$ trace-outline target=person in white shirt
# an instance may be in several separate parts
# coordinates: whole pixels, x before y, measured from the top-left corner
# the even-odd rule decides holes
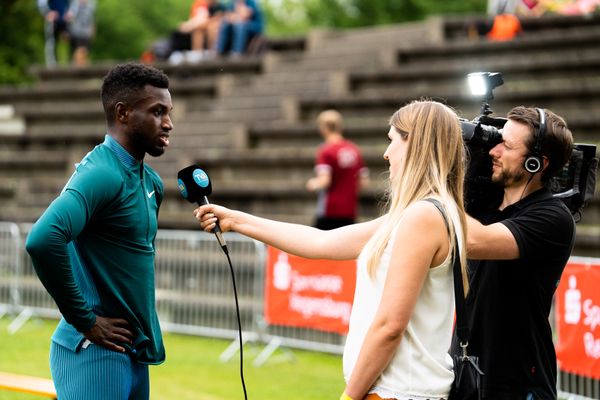
[[[291,254],[314,259],[358,259],[355,296],[343,361],[346,386],[341,398],[346,400],[373,399],[420,400],[447,399],[454,376],[448,350],[451,343],[454,307],[453,264],[453,249],[456,241],[459,247],[464,284],[466,288],[465,235],[465,214],[463,206],[464,150],[460,125],[456,113],[449,107],[435,101],[414,101],[395,112],[390,119],[389,144],[382,157],[389,163],[389,205],[386,213],[377,219],[326,231],[307,226],[270,220],[211,204],[197,208],[193,213],[204,230],[211,231],[218,221],[222,231],[235,231],[269,244]],[[434,200],[442,208],[443,214],[435,207]]]

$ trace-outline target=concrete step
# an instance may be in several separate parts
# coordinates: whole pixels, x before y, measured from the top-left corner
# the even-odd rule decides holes
[[[103,121],[97,120],[97,122],[92,121],[75,125],[69,121],[61,121],[53,123],[36,123],[29,121],[26,132],[26,138],[30,141],[43,141],[47,143],[51,141],[63,143],[82,142],[93,142],[97,143],[102,141],[106,132],[106,125]]]
[[[64,103],[60,104],[52,103],[45,104],[41,107],[36,107],[35,105],[31,105],[26,108],[18,110],[19,114],[25,119],[27,125],[34,123],[52,123],[60,121],[65,122],[70,120],[72,124],[83,122],[89,123],[92,121],[99,123],[105,120],[105,115],[102,106],[99,102],[83,102],[79,103]]]
[[[197,138],[190,136],[181,136],[173,139],[165,154],[161,156],[161,160],[160,163],[171,163],[176,162],[178,165],[180,160],[173,158],[176,157],[181,157],[181,155],[175,156],[171,156],[171,154],[175,154],[176,151],[182,151],[184,155],[183,160],[187,160],[187,164],[191,163],[192,159],[208,152],[218,150],[226,150],[236,148],[232,144],[229,136],[222,136],[215,135],[211,136],[204,136],[201,138]]]
[[[294,71],[272,72],[256,77],[250,85],[237,85],[231,93],[236,96],[242,96],[250,94],[269,94],[288,95],[290,91],[313,90],[319,89],[328,86],[333,74],[329,71],[318,71],[308,74],[301,74]]]
[[[18,114],[28,119],[27,121],[63,115],[67,116],[91,114],[97,115],[99,112],[104,116],[102,105],[97,99],[81,100],[72,100],[67,97],[59,101],[51,100],[44,100],[37,103],[33,102],[28,102],[24,104],[17,106],[16,110]]]
[[[54,122],[42,121],[30,121],[27,127],[26,134],[18,137],[12,137],[4,142],[13,142],[17,144],[27,142],[30,146],[38,143],[48,146],[56,145],[61,146],[66,144],[81,143],[91,146],[103,141],[106,133],[106,123],[99,121],[90,121],[75,125],[70,121],[58,121]],[[232,137],[235,133],[235,129],[239,124],[226,122],[208,123],[201,121],[190,121],[186,118],[181,121],[178,119],[174,120],[174,129],[171,133],[171,146],[179,147],[192,145],[201,148],[215,142],[225,145],[231,146]]]
[[[170,79],[206,76],[216,76],[226,74],[260,73],[262,69],[262,61],[254,58],[244,58],[236,60],[222,59],[208,60],[204,62],[195,64],[183,64],[175,66],[168,63],[156,63],[153,65],[162,70],[168,75]],[[31,66],[30,73],[42,81],[69,81],[75,78],[79,80],[94,79],[102,79],[108,72],[112,68],[117,64],[114,63],[104,63],[100,64],[94,64],[84,68],[74,68],[70,66],[59,66],[52,68],[48,68],[41,66]]]
[[[0,175],[3,176],[18,172],[30,173],[37,172],[64,171],[69,160],[67,155],[63,152],[50,152],[39,150],[37,151],[23,151],[19,152],[9,151],[0,151]]]
[[[217,108],[207,111],[196,111],[192,110],[188,112],[186,116],[188,121],[192,121],[205,120],[213,122],[234,122],[242,124],[249,122],[270,121],[283,119],[284,117],[282,110],[280,106],[272,107],[261,107],[258,103],[255,107],[244,109],[235,109]]]
[[[184,149],[170,149],[168,157],[164,156],[147,160],[149,164],[162,175],[175,177],[180,168],[196,163],[207,170],[213,182],[244,181],[254,181],[258,179],[279,181],[284,180],[292,180],[305,181],[313,175],[315,151],[311,148],[281,148],[274,152],[268,149],[248,151],[216,150],[205,152],[191,152]],[[363,158],[372,175],[375,179],[388,169],[382,157],[382,151],[363,151]]]
[[[251,88],[260,87],[266,85],[283,85],[293,83],[322,83],[330,78],[332,71],[316,71],[310,74],[299,74],[292,70],[285,70],[283,71],[269,71],[269,73],[263,74],[254,78]]]
[[[81,124],[98,124],[105,121],[105,115],[101,102],[92,100],[88,101],[72,101],[63,99],[60,101],[46,101],[39,103],[26,102],[16,107],[17,114],[24,118],[27,125],[45,123],[59,124],[68,122]],[[209,111],[214,103],[214,99],[210,98],[204,98],[200,95],[192,98],[177,97],[173,96],[174,107],[177,107],[179,101],[180,110],[175,108],[171,118],[175,120],[184,118],[187,112],[205,111]]]
[[[249,93],[245,96],[239,96],[237,95],[219,99],[214,102],[214,110],[228,109],[231,112],[237,112],[244,109],[271,109],[280,107],[282,100],[281,94],[268,94],[258,95],[255,93]]]
[[[510,41],[498,42],[462,40],[446,43],[401,50],[397,52],[397,61],[399,65],[418,64],[424,65],[439,62],[446,63],[451,60],[460,59],[466,60],[499,59],[505,57],[522,57],[524,53],[529,54],[554,52],[576,48],[598,49],[600,41],[600,25],[587,28],[576,28],[565,31],[553,31],[542,34],[529,35],[516,38]]]
[[[297,123],[275,122],[249,125],[248,136],[249,148],[269,149],[273,150],[282,147],[293,146],[307,148],[316,148],[322,141],[314,122],[302,122]],[[344,136],[362,147],[387,146],[386,134],[389,129],[388,121],[382,118],[378,118],[374,120],[360,120],[350,119],[344,123]],[[577,142],[600,142],[600,115],[578,112],[563,115],[574,135]]]
[[[416,45],[417,43],[421,45],[428,43],[439,34],[435,31],[437,27],[435,23],[431,24],[420,21],[402,24],[382,25],[373,27],[331,30],[314,30],[309,38],[310,46],[306,55],[310,57],[316,54],[330,54],[335,56],[350,53],[358,53],[366,49],[381,48],[397,48],[405,46],[408,44]]]
[[[579,256],[596,257],[600,257],[600,224],[596,225],[586,225],[578,224],[576,228],[576,236],[575,247],[571,255]]]
[[[322,143],[322,139],[318,132],[315,123],[304,122],[298,124],[284,123],[256,124],[250,127],[249,132],[249,146],[252,148],[276,150],[281,147],[290,147],[290,146],[315,149]],[[370,125],[353,125],[345,124],[344,129],[344,136],[355,143],[361,148],[378,146],[383,151],[387,145],[386,135],[389,128],[386,120],[379,123]]]
[[[276,72],[295,71],[306,74],[317,72],[336,70],[344,70],[348,71],[357,70],[376,70],[380,68],[384,65],[385,60],[382,56],[382,50],[375,47],[375,49],[366,50],[345,55],[318,54],[308,58],[304,57],[300,59],[290,58],[284,58],[273,64],[269,72]]]
[[[36,102],[68,98],[71,99],[82,99],[91,100],[92,98],[99,102],[100,89],[101,83],[98,81],[70,81],[54,85],[8,86],[0,87],[0,102],[5,103],[21,103],[25,101],[30,102]]]
[[[101,81],[97,80],[85,81],[71,80],[69,81],[57,81],[45,82],[28,86],[6,86],[0,88],[0,103],[5,103],[18,104],[26,102],[26,104],[53,101],[61,101],[65,99],[76,100],[94,101],[100,105],[100,99]],[[170,80],[170,91],[173,96],[201,96],[214,97],[216,90],[215,77],[203,77],[195,78],[191,77],[187,79],[179,79],[175,78]]]
[[[8,221],[18,223],[33,223],[40,217],[47,207],[47,205],[42,207],[33,207],[29,206],[25,207],[20,206],[17,204],[4,204],[3,207],[0,207],[0,220],[4,221]]]
[[[5,203],[16,196],[18,192],[18,183],[17,179],[2,177],[4,178],[0,178],[0,199]]]
[[[304,81],[300,80],[280,83],[265,80],[256,83],[249,87],[235,88],[233,96],[223,97],[217,101],[224,102],[224,106],[233,99],[240,99],[245,102],[247,98],[254,98],[256,103],[262,103],[263,98],[275,97],[279,99],[283,96],[320,95],[327,95],[331,93],[332,88],[328,79],[317,81]]]
[[[349,90],[355,93],[383,93],[401,89],[415,91],[428,92],[454,90],[462,92],[466,90],[466,75],[474,70],[499,72],[503,74],[505,85],[517,85],[519,81],[539,83],[549,80],[588,78],[597,78],[600,67],[600,53],[596,49],[590,50],[573,49],[561,52],[560,57],[544,55],[532,55],[515,59],[507,58],[492,60],[483,59],[475,61],[458,59],[453,62],[445,63],[433,63],[426,65],[409,65],[392,69],[375,72],[356,72],[349,75]]]
[[[291,36],[287,37],[272,37],[266,38],[267,44],[268,52],[273,53],[282,53],[294,51],[304,51],[306,48],[307,40],[305,36]]]
[[[519,18],[524,35],[543,34],[549,32],[562,32],[571,30],[574,28],[600,26],[600,17],[592,15],[577,15],[571,16],[555,14],[556,15],[544,15],[543,18],[521,16]],[[441,22],[443,26],[444,37],[448,39],[467,38],[467,27],[474,24],[490,22],[490,17],[479,15],[473,15],[471,16],[444,16]]]
[[[536,105],[555,110],[561,114],[581,113],[582,108],[581,101],[585,98],[585,108],[594,109],[600,106],[600,83],[596,79],[590,80],[583,79],[579,81],[564,81],[524,88],[511,88],[508,83],[495,91],[495,98],[490,104],[497,115],[503,115],[516,105]],[[351,95],[325,98],[301,98],[298,103],[300,120],[313,121],[319,111],[325,108],[334,108],[338,110],[344,115],[352,115],[356,118],[362,116],[373,118],[379,116],[386,119],[402,105],[407,103],[417,97],[413,94],[398,93],[393,95],[388,94],[379,96],[373,94],[356,96]],[[453,91],[447,92],[438,91],[434,93],[421,93],[419,97],[426,97],[444,102],[459,111],[460,115],[468,119],[479,114],[481,104],[469,95]]]

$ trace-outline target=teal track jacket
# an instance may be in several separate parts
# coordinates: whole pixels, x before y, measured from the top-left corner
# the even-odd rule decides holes
[[[33,227],[25,244],[39,278],[56,303],[64,318],[59,324],[53,338],[55,342],[77,352],[85,339],[81,334],[92,327],[97,315],[129,320],[137,336],[129,350],[138,362],[157,365],[165,360],[165,353],[155,303],[154,264],[158,212],[164,193],[162,181],[156,172],[143,163],[138,163],[108,134],[105,142],[97,146],[81,161],[59,197],[54,200]]]

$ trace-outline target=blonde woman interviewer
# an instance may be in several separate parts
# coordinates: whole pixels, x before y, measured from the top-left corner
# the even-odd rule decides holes
[[[382,157],[389,163],[389,203],[387,212],[377,219],[326,231],[306,226],[269,220],[215,205],[207,205],[197,208],[194,213],[204,231],[212,231],[218,219],[222,231],[235,231],[301,257],[321,259],[357,259],[357,281],[354,302],[343,360],[346,387],[341,398],[354,400],[365,399],[430,400],[447,398],[453,381],[452,362],[447,353],[451,342],[454,307],[452,248],[457,237],[465,285],[465,216],[463,204],[464,150],[458,116],[448,107],[435,101],[415,101],[395,111],[390,120],[389,145]],[[438,200],[444,211],[444,216],[430,200]]]

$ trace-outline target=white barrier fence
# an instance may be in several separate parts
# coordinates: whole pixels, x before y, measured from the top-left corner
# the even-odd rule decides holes
[[[237,323],[231,274],[226,258],[213,235],[198,231],[159,230],[156,241],[157,250],[155,276],[157,308],[164,331],[229,339],[233,340],[233,346],[237,345]],[[234,233],[225,233],[236,279],[244,341],[265,343],[269,347],[260,356],[259,364],[279,346],[298,348],[340,354],[343,348],[344,337],[336,334],[307,329],[267,325],[263,320],[265,247],[262,243]],[[24,249],[25,239],[32,225],[0,222],[0,313],[17,315],[15,329],[30,316],[39,316],[47,318],[60,318],[59,313],[53,301],[41,284]],[[229,352],[233,355],[234,347]]]
[[[225,257],[212,234],[196,231],[159,230],[157,237],[156,276],[156,291],[157,307],[163,330],[172,332],[228,339],[232,339],[232,344],[222,356],[223,361],[232,357],[237,349],[237,323],[230,270]],[[265,349],[255,358],[255,365],[260,365],[280,346],[341,354],[345,337],[338,334],[309,329],[267,325],[263,320],[266,252],[263,244],[236,234],[226,233],[226,238],[236,278],[244,341],[266,344]],[[60,316],[53,301],[38,280],[29,258],[24,249],[24,241],[31,225],[0,222],[0,316],[8,314],[14,317],[11,329],[15,330],[31,316],[56,318]],[[559,371],[558,387],[561,398],[573,399],[600,398],[600,381]]]
[[[557,384],[559,399],[574,400],[583,400],[600,399],[600,380],[573,374],[558,370]]]

